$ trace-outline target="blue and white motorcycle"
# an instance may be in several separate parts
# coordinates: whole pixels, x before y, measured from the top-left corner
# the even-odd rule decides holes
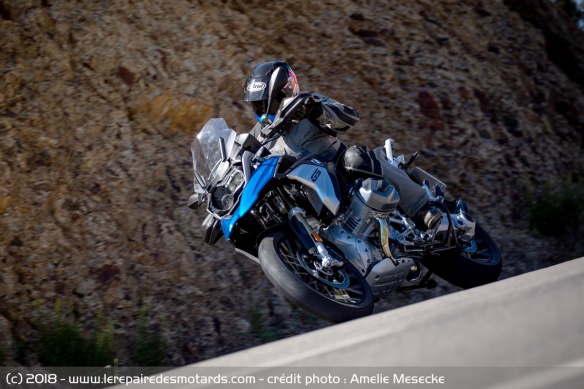
[[[449,201],[444,199],[445,184],[421,169],[408,170],[413,159],[406,163],[403,155],[393,158],[390,142],[386,142],[387,155],[392,163],[402,168],[430,194],[433,201],[443,209],[444,216],[438,227],[430,231],[422,231],[399,209],[399,196],[395,188],[383,179],[371,178],[352,181],[331,162],[324,161],[317,155],[299,159],[288,156],[269,155],[259,141],[250,134],[238,134],[227,126],[223,119],[211,119],[205,124],[192,145],[195,180],[195,194],[189,199],[189,207],[194,208],[205,204],[208,215],[203,223],[206,244],[214,244],[223,236],[241,253],[259,263],[267,277],[294,304],[326,320],[341,322],[371,314],[375,302],[397,289],[429,288],[437,284],[430,278],[433,273],[458,286],[468,288],[496,281],[501,271],[501,257],[495,242],[475,221],[462,201]],[[300,95],[277,114],[273,122],[264,128],[275,137],[286,127],[305,96]],[[422,265],[429,269],[418,284],[412,284],[420,275]],[[407,279],[409,286],[401,286]]]

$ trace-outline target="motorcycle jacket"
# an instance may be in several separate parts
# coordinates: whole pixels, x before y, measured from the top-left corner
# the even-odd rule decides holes
[[[333,159],[343,145],[336,135],[344,133],[359,122],[359,115],[355,109],[320,94],[313,94],[313,99],[322,107],[321,116],[309,119],[305,117],[299,120],[284,134],[268,143],[266,147],[272,154],[281,155],[291,155],[299,158],[313,154],[318,154],[327,159]],[[258,122],[250,133],[263,142],[261,131],[263,126]],[[288,103],[284,100],[283,107]]]

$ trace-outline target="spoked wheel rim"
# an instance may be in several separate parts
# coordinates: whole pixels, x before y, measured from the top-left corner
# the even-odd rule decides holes
[[[488,240],[481,234],[480,234],[478,230],[474,238],[470,243],[469,247],[463,248],[462,254],[468,258],[476,262],[483,263],[487,264],[493,262],[495,258],[492,246]]]
[[[334,267],[325,271],[319,268],[320,261],[315,257],[309,254],[295,241],[291,241],[288,239],[282,239],[276,247],[277,253],[286,267],[312,289],[328,299],[346,304],[353,304],[358,305],[362,303],[367,299],[367,295],[362,285],[352,272],[346,270],[346,266],[338,267]],[[334,249],[327,247],[328,253],[339,259],[343,259]]]
[[[460,251],[452,252],[445,252],[438,256],[430,257],[432,256],[423,257],[421,261],[423,265],[445,280],[455,285],[465,288],[470,288],[482,285],[496,281],[500,275],[502,270],[502,260],[500,252],[496,244],[485,230],[477,223],[475,237],[470,246]]]

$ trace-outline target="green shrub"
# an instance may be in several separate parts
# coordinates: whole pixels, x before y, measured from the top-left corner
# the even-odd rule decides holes
[[[538,195],[532,201],[529,208],[529,223],[532,228],[544,235],[558,237],[563,235],[567,229],[578,226],[582,218],[582,214],[584,210],[584,200],[581,189],[568,177],[561,186],[554,188],[552,184],[547,184],[542,192]]]
[[[98,334],[88,339],[82,336],[78,325],[70,323],[64,322],[59,318],[47,329],[41,332],[41,337],[39,355],[39,359],[42,365],[47,366],[67,366],[71,367],[90,366],[103,366],[114,364],[115,353],[113,343],[113,335],[110,327]]]
[[[271,342],[283,338],[288,333],[285,329],[278,326],[271,325],[265,321],[262,315],[259,311],[254,309],[250,314],[250,318],[251,330],[252,334],[259,338],[264,342]]]
[[[149,332],[144,322],[142,322],[139,326],[137,334],[132,338],[129,348],[130,358],[133,365],[136,366],[145,367],[160,366],[165,356],[166,344],[158,333]]]
[[[13,360],[21,365],[25,366],[29,364],[28,357],[28,349],[26,343],[19,339],[16,339],[13,344],[12,349]]]

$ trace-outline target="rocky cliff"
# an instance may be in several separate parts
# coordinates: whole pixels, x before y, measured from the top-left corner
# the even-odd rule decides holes
[[[563,13],[544,0],[465,1],[393,0],[389,1],[349,0],[311,2],[287,1],[111,1],[0,0],[0,304],[0,344],[6,363],[35,364],[43,331],[57,315],[79,324],[83,334],[94,334],[106,326],[112,328],[120,364],[132,364],[126,348],[141,324],[166,343],[163,365],[182,365],[327,325],[289,306],[251,261],[234,254],[228,244],[203,245],[199,226],[205,215],[185,208],[192,189],[191,141],[208,117],[222,117],[240,132],[254,125],[250,109],[241,102],[242,85],[256,63],[276,58],[287,60],[296,72],[303,90],[319,91],[356,108],[363,118],[357,128],[342,139],[349,144],[380,145],[387,136],[395,139],[398,154],[421,150],[418,164],[446,181],[452,196],[466,199],[477,217],[498,242],[505,260],[504,278],[583,254],[582,246],[567,236],[551,240],[529,228],[526,194],[539,192],[547,184],[560,182],[569,172],[576,183],[582,181],[584,121],[584,36]],[[377,309],[386,309],[457,290],[441,282],[437,290],[395,295]]]

